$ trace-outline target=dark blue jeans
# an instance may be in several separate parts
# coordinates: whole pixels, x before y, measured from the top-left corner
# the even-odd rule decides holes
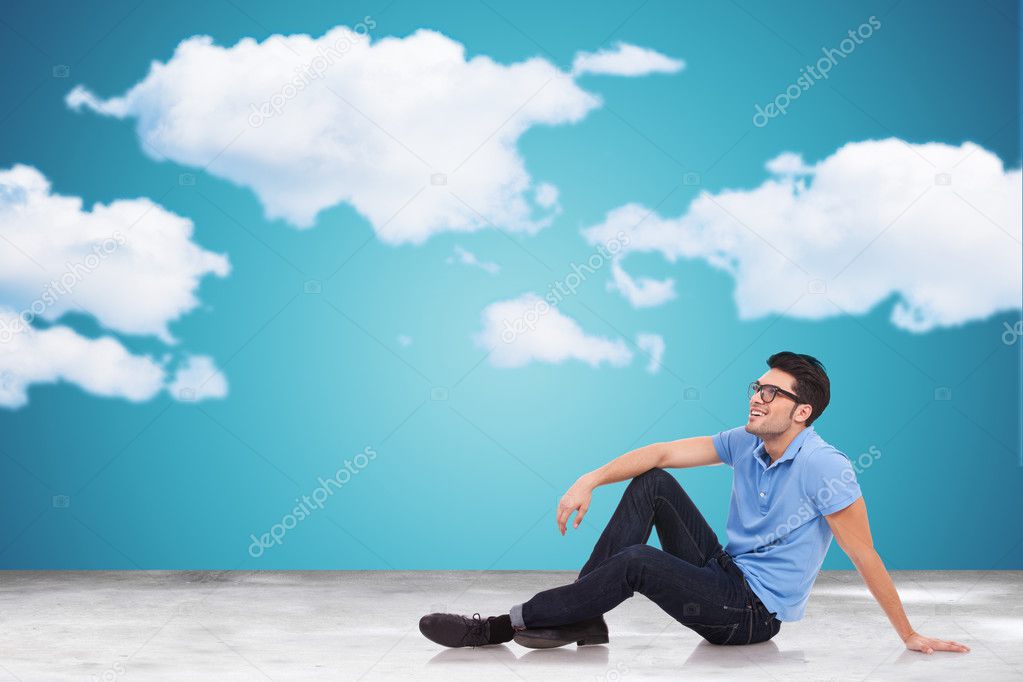
[[[653,469],[633,479],[575,582],[539,593],[511,611],[513,625],[529,627],[556,626],[594,618],[606,613],[638,591],[678,621],[713,644],[748,644],[766,641],[778,633],[781,624],[752,591],[742,573],[722,547],[711,527],[673,476],[662,469]],[[655,527],[663,550],[645,544]]]

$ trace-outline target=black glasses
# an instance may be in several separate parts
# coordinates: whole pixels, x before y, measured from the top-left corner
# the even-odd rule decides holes
[[[752,382],[748,388],[748,397],[751,398],[759,392],[760,398],[764,403],[771,403],[779,393],[797,403],[802,404],[803,402],[798,396],[777,386],[768,384],[762,385],[757,382]]]

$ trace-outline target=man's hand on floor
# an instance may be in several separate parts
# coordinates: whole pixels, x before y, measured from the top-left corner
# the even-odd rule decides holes
[[[572,528],[577,528],[587,511],[591,501],[593,487],[582,477],[562,496],[557,508],[557,524],[562,535],[566,532],[567,523],[573,512],[577,512]]]
[[[905,644],[908,649],[929,654],[939,651],[970,652],[970,648],[955,641],[938,639],[925,637],[915,632],[905,639]]]

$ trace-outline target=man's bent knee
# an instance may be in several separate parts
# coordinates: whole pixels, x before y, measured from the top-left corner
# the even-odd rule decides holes
[[[622,560],[622,565],[626,582],[633,591],[642,591],[642,581],[645,568],[649,567],[661,550],[646,544],[637,544],[626,547],[615,556]]]
[[[667,479],[674,480],[673,476],[662,468],[653,468],[643,473],[638,475],[632,479],[632,483],[640,485],[649,484],[654,484],[661,480]]]

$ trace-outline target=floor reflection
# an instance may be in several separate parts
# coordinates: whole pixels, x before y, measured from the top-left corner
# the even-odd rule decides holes
[[[609,662],[609,648],[605,646],[590,646],[578,647],[573,645],[545,650],[527,649],[515,646],[515,651],[505,645],[467,648],[444,649],[428,660],[428,664],[470,664],[493,663],[509,665],[513,663],[528,665],[567,665],[579,668],[596,668],[607,667]],[[516,652],[525,652],[517,656]]]
[[[690,667],[723,668],[747,668],[753,662],[760,666],[780,665],[794,663],[807,663],[807,658],[803,649],[791,649],[781,650],[773,640],[751,645],[719,646],[702,640],[692,650],[684,665]]]

